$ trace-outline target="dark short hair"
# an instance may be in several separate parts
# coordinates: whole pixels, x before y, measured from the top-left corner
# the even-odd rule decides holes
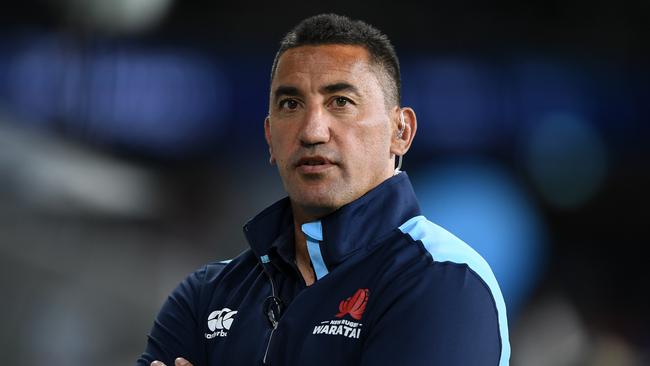
[[[369,52],[371,64],[378,65],[387,78],[388,83],[386,87],[390,90],[384,93],[387,104],[394,103],[399,106],[401,98],[401,82],[399,62],[393,46],[387,36],[374,27],[360,20],[353,20],[344,16],[333,14],[321,14],[305,19],[287,33],[280,43],[280,47],[276,54],[271,71],[271,82],[275,74],[279,59],[284,52],[290,49],[302,46],[335,44],[356,45],[364,47]]]

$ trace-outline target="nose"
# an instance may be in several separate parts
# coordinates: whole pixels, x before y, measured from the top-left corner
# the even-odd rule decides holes
[[[330,122],[329,117],[326,112],[319,106],[313,106],[308,109],[304,116],[304,119],[300,135],[300,141],[301,145],[308,147],[328,142],[330,139]]]

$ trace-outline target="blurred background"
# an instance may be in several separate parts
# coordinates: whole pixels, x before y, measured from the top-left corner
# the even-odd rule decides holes
[[[28,0],[5,5],[0,13],[0,351],[7,365],[131,365],[143,349],[154,317],[168,293],[189,273],[209,261],[234,257],[247,247],[240,227],[252,216],[284,195],[278,175],[268,163],[262,125],[266,113],[270,66],[281,36],[304,17],[323,12],[336,12],[365,20],[390,35],[402,62],[403,102],[418,113],[418,136],[404,162],[426,215],[475,247],[491,264],[508,304],[514,365],[650,365],[650,285],[643,245],[648,245],[649,132],[650,102],[649,3],[604,1],[450,2],[426,4],[415,0],[392,2],[234,2],[154,0]]]

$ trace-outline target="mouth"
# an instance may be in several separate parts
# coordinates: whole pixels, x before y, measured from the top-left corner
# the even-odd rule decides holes
[[[296,163],[296,167],[299,172],[305,174],[315,174],[320,173],[335,166],[337,164],[322,156],[310,156],[308,157],[303,157]]]

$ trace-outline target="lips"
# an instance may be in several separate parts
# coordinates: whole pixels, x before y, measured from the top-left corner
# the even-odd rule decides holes
[[[310,174],[319,173],[324,171],[334,166],[336,164],[324,156],[309,156],[308,157],[304,157],[298,160],[296,167],[299,172],[306,174]]]
[[[332,164],[327,158],[320,156],[313,156],[311,157],[304,157],[300,159],[296,165],[298,166],[305,165],[316,166],[314,165]]]

